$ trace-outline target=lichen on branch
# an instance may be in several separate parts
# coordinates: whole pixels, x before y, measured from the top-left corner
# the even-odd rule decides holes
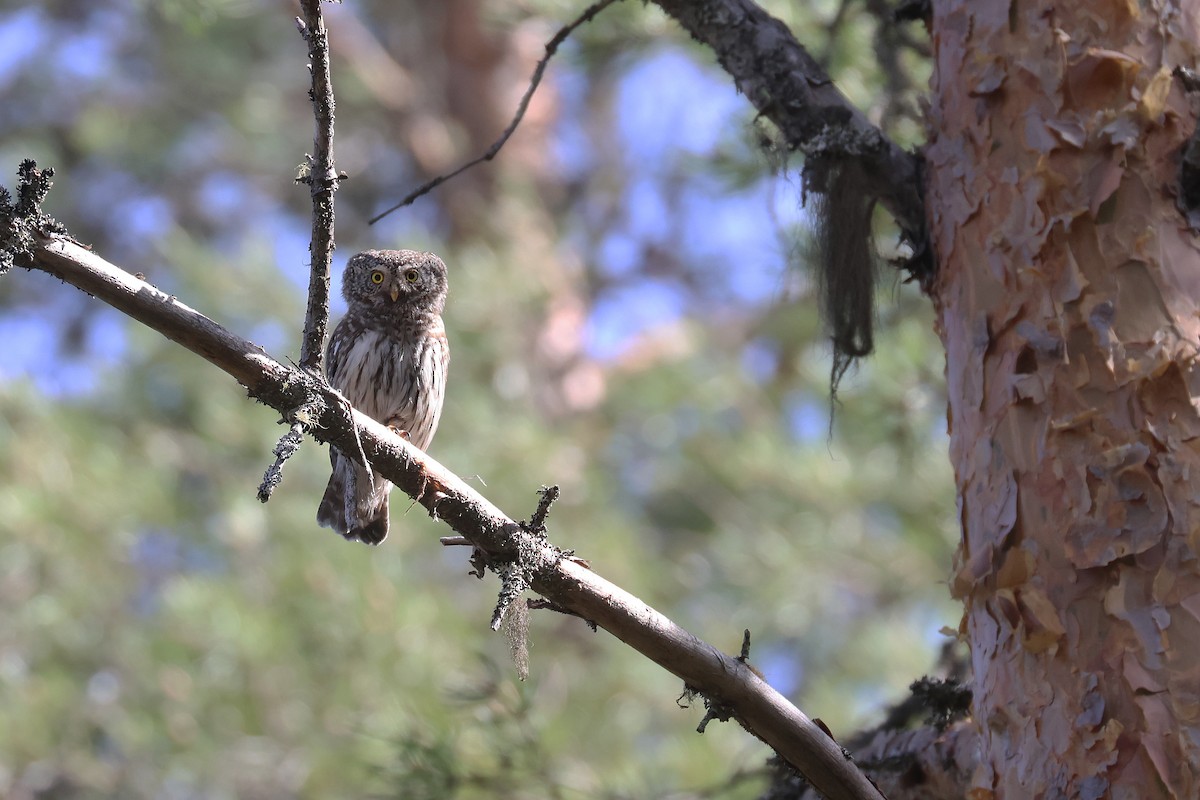
[[[18,180],[15,198],[5,187],[0,187],[0,276],[15,266],[27,266],[32,257],[36,233],[66,235],[66,228],[41,210],[41,205],[53,184],[52,178],[54,174],[53,168],[39,169],[33,159],[24,159],[18,169]]]

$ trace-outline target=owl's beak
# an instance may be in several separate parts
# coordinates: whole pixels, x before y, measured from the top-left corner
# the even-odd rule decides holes
[[[400,294],[400,289],[398,285],[393,285],[390,289],[390,295],[394,303],[397,302]]]

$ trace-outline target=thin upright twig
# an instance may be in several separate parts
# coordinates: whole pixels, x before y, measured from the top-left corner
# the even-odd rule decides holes
[[[311,79],[310,97],[314,107],[315,129],[312,154],[308,155],[297,180],[309,186],[313,204],[310,249],[310,282],[300,359],[300,367],[315,375],[321,374],[324,343],[328,326],[331,258],[334,247],[334,195],[340,178],[334,170],[333,147],[335,102],[332,87],[328,35],[320,9],[320,0],[299,0],[304,18],[296,17],[297,27],[308,45]]]
[[[544,486],[538,491],[539,499],[536,509],[527,526],[527,530],[534,535],[544,537],[546,533],[546,521],[551,507],[561,495],[561,491],[558,485]]]
[[[332,89],[328,37],[321,13],[319,0],[301,0],[302,18],[296,17],[297,28],[309,47],[311,86],[309,92],[314,111],[315,126],[313,154],[307,155],[296,180],[309,186],[313,205],[310,247],[310,281],[299,367],[311,375],[321,377],[324,342],[328,325],[331,259],[334,246],[334,196],[339,178],[334,170],[332,145],[335,102]],[[297,409],[290,417],[291,427],[274,448],[275,462],[267,469],[257,494],[259,500],[265,504],[282,479],[282,469],[285,462],[298,451],[313,413],[311,409]]]
[[[619,0],[597,0],[574,20],[563,27],[545,44],[545,54],[536,65],[529,84],[510,123],[497,140],[481,155],[463,164],[454,170],[431,179],[411,192],[398,202],[369,220],[369,224],[374,224],[393,212],[408,205],[438,186],[479,164],[493,159],[513,135],[523,118],[533,95],[539,86],[548,63],[561,45],[575,29],[590,21],[603,10]]]

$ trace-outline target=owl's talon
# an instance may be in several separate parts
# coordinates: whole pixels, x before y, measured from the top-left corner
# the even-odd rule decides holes
[[[393,418],[387,422],[386,427],[394,433],[407,441],[411,441],[411,437],[408,431],[400,426],[399,421],[395,418]]]

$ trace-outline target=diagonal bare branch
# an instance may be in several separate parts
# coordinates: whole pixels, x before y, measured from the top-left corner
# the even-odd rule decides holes
[[[532,588],[556,606],[594,622],[675,675],[725,715],[731,716],[796,768],[825,796],[834,800],[880,800],[880,793],[831,737],[769,685],[749,665],[700,640],[648,605],[521,527],[453,473],[376,422],[349,407],[323,380],[282,362],[203,315],[64,237],[35,234],[31,252],[20,265],[41,269],[103,301],[206,359],[245,386],[253,397],[286,415],[295,409],[306,408],[313,437],[351,453],[361,445],[372,466],[492,559],[511,559],[518,555],[530,571]]]

